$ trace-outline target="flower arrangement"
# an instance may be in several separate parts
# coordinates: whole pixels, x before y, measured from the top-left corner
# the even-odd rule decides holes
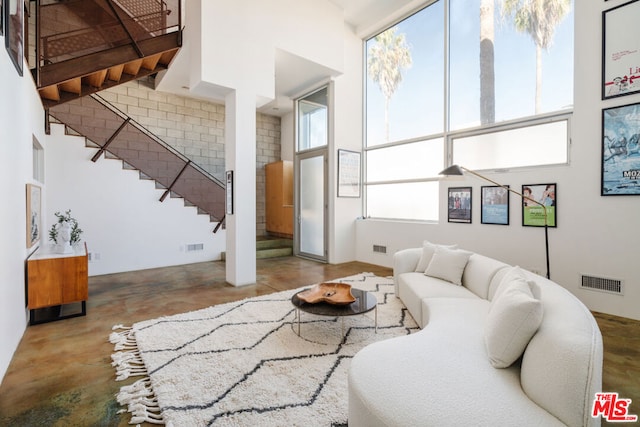
[[[77,220],[71,216],[71,210],[67,210],[64,214],[56,211],[54,215],[57,217],[57,223],[53,224],[49,231],[49,240],[59,244],[58,240],[60,228],[66,225],[70,228],[70,238],[69,242],[72,246],[80,241],[80,237],[83,232],[83,230],[79,228]]]

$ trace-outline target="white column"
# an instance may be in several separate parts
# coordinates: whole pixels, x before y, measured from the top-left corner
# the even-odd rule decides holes
[[[226,281],[235,286],[242,286],[256,283],[256,96],[248,91],[234,90],[225,97],[225,150],[226,170],[233,170],[233,214],[227,214],[226,221]]]

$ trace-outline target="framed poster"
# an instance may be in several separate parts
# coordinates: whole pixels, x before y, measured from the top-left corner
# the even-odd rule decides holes
[[[522,226],[528,226],[545,227],[545,207],[546,211],[547,227],[556,227],[557,223],[557,185],[554,183],[548,183],[546,184],[528,184],[522,186],[522,194],[525,196],[522,200]]]
[[[23,39],[24,0],[3,0],[4,27],[5,35],[5,47],[20,76],[23,76],[23,61],[24,57],[23,48]]]
[[[27,221],[26,228],[26,242],[27,248],[31,248],[37,243],[38,243],[41,237],[41,187],[31,184],[26,184],[26,217]]]
[[[234,171],[230,170],[226,172],[226,184],[225,188],[226,192],[225,191],[226,205],[226,214],[231,216],[234,212],[233,188],[233,172]]]
[[[356,198],[360,197],[360,154],[361,153],[339,149],[338,152],[338,197],[351,197]]]
[[[3,5],[3,0],[0,0],[0,35],[4,34],[3,33],[4,22]]]
[[[640,27],[638,23],[640,19],[640,1],[633,0],[603,12],[603,29],[602,98],[604,99],[640,92]]]
[[[481,224],[488,224],[509,225],[509,193],[508,186],[481,186]]]
[[[465,223],[472,223],[472,187],[450,187],[448,190],[448,222]]]
[[[602,115],[602,167],[601,196],[622,195],[640,195],[640,103],[604,109]]]

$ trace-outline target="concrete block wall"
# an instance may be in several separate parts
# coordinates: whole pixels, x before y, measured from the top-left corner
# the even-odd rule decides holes
[[[154,90],[152,82],[146,79],[140,79],[102,91],[98,95],[117,108],[218,179],[224,183],[225,161],[224,140],[225,106],[204,100],[179,96]],[[256,146],[256,232],[259,237],[265,235],[265,179],[264,164],[280,160],[280,143],[281,125],[279,117],[257,113],[256,123],[257,129]]]

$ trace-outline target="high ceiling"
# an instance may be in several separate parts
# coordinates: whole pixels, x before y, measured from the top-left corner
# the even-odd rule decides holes
[[[291,111],[293,107],[291,97],[298,94],[309,86],[331,77],[336,77],[335,71],[291,54],[279,51],[276,55],[275,74],[276,81],[275,88],[276,93],[275,99],[259,109],[263,113],[281,116]],[[387,21],[406,11],[418,2],[424,3],[424,0],[327,0],[344,10],[344,21],[352,27],[355,33],[362,37],[366,37],[379,28],[381,22]],[[225,96],[225,88],[217,88],[212,85],[200,85],[196,87],[189,87],[189,69],[188,38],[185,37],[183,47],[170,67],[170,72],[160,79],[159,89],[185,96],[200,97],[222,101]],[[184,16],[188,19],[188,12]]]

